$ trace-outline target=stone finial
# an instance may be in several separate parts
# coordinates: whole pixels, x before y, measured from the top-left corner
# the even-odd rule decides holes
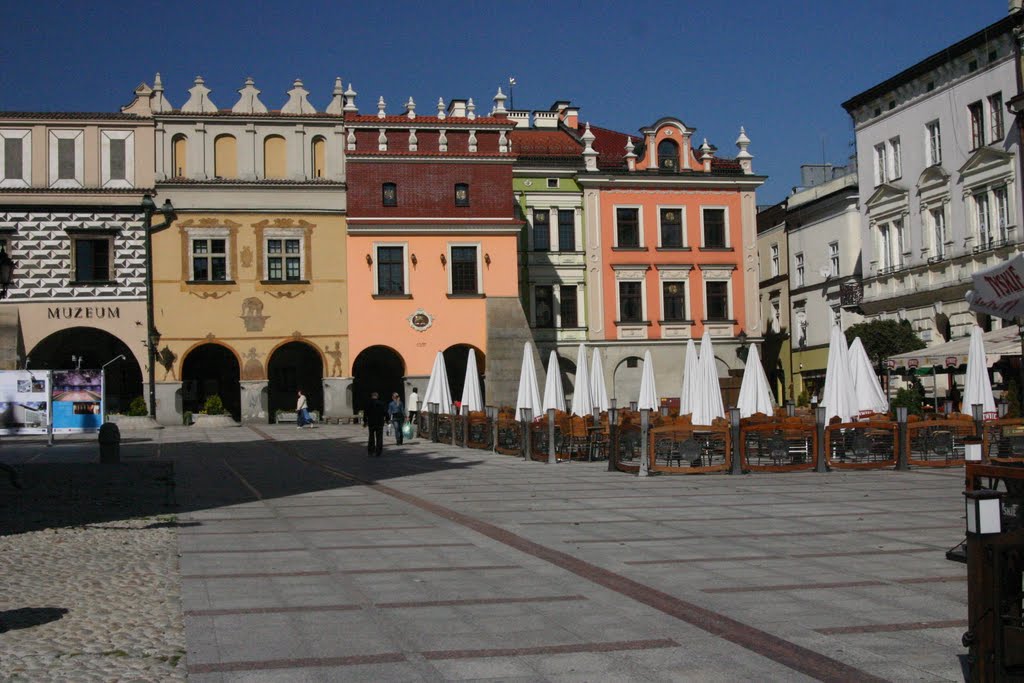
[[[356,149],[357,138],[356,137],[353,129],[349,128],[347,132],[346,141],[346,147],[347,151],[355,151]]]
[[[507,100],[507,96],[503,94],[501,87],[499,87],[497,93],[494,97],[494,107],[491,113],[492,116],[499,115],[507,115],[508,111],[505,107],[505,101]]]
[[[631,136],[627,136],[627,142],[625,146],[626,153],[625,157],[627,164],[627,169],[631,172],[636,171],[637,156],[634,151],[635,147],[632,141]]]
[[[232,113],[249,114],[263,114],[268,112],[267,108],[259,99],[260,90],[256,89],[254,85],[254,81],[252,77],[247,77],[242,88],[238,90],[240,98],[232,108]]]
[[[332,92],[332,100],[325,110],[325,113],[339,116],[343,114],[344,108],[344,89],[341,77],[336,77],[335,83]]]
[[[408,144],[408,150],[411,152],[418,151],[418,139],[415,128],[411,128],[409,133]]]
[[[437,105],[437,116],[438,120],[444,120],[446,117],[446,107],[443,98],[439,97]]]
[[[438,141],[438,150],[441,152],[448,152],[448,141],[446,135],[446,130],[442,128],[440,131]]]
[[[713,152],[705,137],[702,144],[699,149],[701,153],[700,159],[703,164],[703,169],[706,173],[711,171],[711,164],[713,157]]]
[[[379,129],[378,144],[378,151],[387,151],[388,147],[388,143],[385,128]]]
[[[509,141],[505,130],[501,130],[499,135],[498,148],[499,153],[506,153],[510,152]]]
[[[159,113],[173,111],[173,106],[167,100],[164,95],[164,87],[162,83],[161,75],[158,71],[155,76],[154,83],[152,90],[150,107],[153,113]]]
[[[209,95],[211,90],[206,87],[202,76],[196,76],[193,87],[189,89],[189,100],[182,106],[181,111],[185,113],[216,113],[218,110],[215,104],[210,100]]]
[[[380,96],[377,105],[378,110],[377,115],[378,119],[382,119],[386,117],[386,104],[383,96]]]
[[[355,102],[355,98],[357,94],[350,81],[348,89],[344,93],[345,101],[344,112],[358,113],[358,109]]]
[[[474,103],[472,98],[469,98],[467,105],[467,113],[466,118],[473,121],[476,117],[475,111],[476,107]]]
[[[405,105],[406,115],[409,119],[416,119],[415,103],[411,95]]]
[[[600,154],[593,148],[592,144],[596,137],[592,132],[587,121],[584,132],[581,136],[581,140],[585,143],[585,147],[582,153],[585,163],[585,170],[592,172],[597,171],[597,158]]]
[[[472,153],[478,151],[478,141],[476,135],[476,130],[472,129],[469,131],[468,146],[468,151]]]
[[[304,88],[301,79],[295,79],[292,89],[287,92],[289,99],[281,109],[281,114],[312,114],[317,112],[308,100],[309,92]]]
[[[751,142],[749,138],[746,134],[743,126],[741,126],[739,135],[736,141],[736,145],[739,150],[737,154],[736,158],[745,174],[753,174],[752,163],[753,155],[749,153],[748,148]]]

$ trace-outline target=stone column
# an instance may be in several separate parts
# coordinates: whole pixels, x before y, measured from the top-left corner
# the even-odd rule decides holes
[[[269,423],[267,398],[264,392],[268,385],[268,380],[241,380],[240,384],[241,402],[241,419],[243,423],[250,422]]]

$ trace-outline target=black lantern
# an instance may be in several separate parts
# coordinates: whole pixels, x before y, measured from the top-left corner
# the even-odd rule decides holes
[[[748,335],[742,328],[737,336],[738,347],[736,352],[738,359],[745,363],[748,355],[749,349]]]

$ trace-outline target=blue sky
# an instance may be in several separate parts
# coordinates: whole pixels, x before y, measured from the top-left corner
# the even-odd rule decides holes
[[[195,75],[202,74],[218,107],[231,107],[246,76],[253,76],[268,108],[280,108],[293,79],[302,77],[316,107],[325,108],[336,75],[355,85],[361,112],[372,113],[381,94],[393,113],[412,95],[420,111],[434,111],[438,97],[474,97],[480,111],[489,111],[496,88],[516,76],[515,108],[546,109],[557,99],[569,99],[580,107],[583,120],[629,133],[668,114],[679,117],[731,157],[740,124],[747,128],[756,171],[770,177],[758,194],[758,204],[778,202],[798,183],[800,163],[844,163],[852,150],[852,128],[841,102],[1006,15],[1007,0],[706,1],[646,2],[326,2],[136,2],[132,4],[3,0],[5,49],[0,77],[0,110],[114,111],[129,100],[135,85],[161,71],[170,101],[180,107]]]

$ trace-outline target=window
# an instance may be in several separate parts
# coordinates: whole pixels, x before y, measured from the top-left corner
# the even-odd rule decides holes
[[[550,251],[550,211],[535,209],[533,215],[533,247],[534,251]]]
[[[383,206],[397,206],[397,187],[395,183],[382,183],[382,202]]]
[[[892,222],[895,239],[896,252],[893,261],[894,266],[898,268],[904,266],[904,254],[906,250],[903,220],[899,219]]]
[[[940,207],[941,208],[933,209],[930,212],[933,230],[933,251],[935,257],[940,258],[945,257],[946,229],[944,209]]]
[[[686,320],[685,291],[686,287],[685,282],[662,282],[664,314],[663,320],[666,322],[681,322]]]
[[[995,143],[1001,141],[1004,136],[1004,128],[1003,105],[1001,93],[996,93],[988,97],[990,116],[990,142]]]
[[[227,254],[226,249],[227,239],[192,238],[191,242],[192,260],[192,281],[203,282],[227,281]]]
[[[875,162],[875,185],[877,186],[887,181],[887,169],[888,165],[887,160],[886,145],[883,143],[874,146]]]
[[[100,238],[73,238],[74,278],[75,282],[106,282],[111,280],[111,239],[106,237]]]
[[[939,121],[936,120],[926,124],[926,161],[928,166],[941,164],[942,159],[941,148],[941,137]]]
[[[679,160],[678,145],[674,140],[668,139],[664,139],[658,144],[657,151],[659,168],[663,170],[674,171],[678,169],[679,165]]]
[[[225,134],[216,137],[214,143],[214,173],[216,178],[229,179],[237,178],[237,142],[235,137],[231,135]]]
[[[801,252],[795,255],[795,287],[803,287],[805,283],[805,269],[804,256]]]
[[[554,327],[553,293],[553,286],[549,285],[535,286],[534,295],[534,315],[535,327],[542,328],[550,328]]]
[[[49,166],[50,186],[56,188],[72,188],[84,186],[84,160],[83,156],[84,146],[84,134],[83,130],[50,129]]]
[[[311,178],[321,178],[325,176],[326,164],[326,140],[323,136],[318,136],[313,139],[311,149]]]
[[[187,139],[185,135],[181,134],[177,134],[172,139],[171,160],[172,164],[171,177],[181,178],[186,176],[187,168]]]
[[[991,229],[989,217],[989,202],[987,193],[981,193],[975,196],[975,201],[977,228],[977,234],[979,241],[979,245],[988,245],[992,239]]]
[[[891,242],[890,235],[889,226],[887,225],[880,225],[878,234],[879,238],[878,247],[879,265],[880,269],[884,271],[891,270],[892,266]]]
[[[778,334],[781,330],[781,308],[780,301],[776,300],[771,302],[771,310],[770,331]]]
[[[302,257],[301,238],[270,238],[265,241],[267,260],[266,267],[267,281],[302,281]]]
[[[619,320],[622,322],[643,322],[642,301],[642,282],[619,282]]]
[[[567,210],[558,210],[558,247],[559,251],[568,252],[576,251],[575,229],[575,211],[571,209]]]
[[[560,327],[565,328],[573,328],[578,326],[578,308],[577,287],[574,285],[561,285],[559,289],[560,299]]]
[[[992,192],[994,204],[995,234],[998,240],[1005,241],[1008,236],[1008,228],[1010,223],[1009,214],[1008,196],[1006,186],[1002,186],[994,189]]]
[[[703,208],[702,213],[704,242],[703,246],[706,248],[727,248],[725,216],[725,209],[711,208]]]
[[[559,189],[559,178],[546,178],[546,185],[548,189]]]
[[[27,187],[30,182],[31,165],[30,161],[31,151],[31,132],[27,130],[0,130],[0,141],[3,147],[0,151],[0,187]]]
[[[894,137],[888,141],[890,161],[891,166],[890,171],[889,180],[899,179],[902,175],[901,160],[901,145],[899,137]]]
[[[780,258],[779,245],[774,244],[770,246],[771,260],[771,275],[774,277],[780,275]]]
[[[681,248],[684,246],[681,210],[676,208],[664,208],[660,210],[660,226],[661,248]]]
[[[707,281],[706,286],[707,312],[706,319],[710,321],[722,321],[730,319],[729,312],[728,281]]]
[[[401,246],[378,246],[376,250],[377,294],[381,296],[401,296],[406,294],[405,279],[405,248]]]
[[[982,103],[979,101],[968,105],[971,142],[971,149],[973,150],[981,147],[985,145],[984,132],[983,109]]]
[[[451,246],[451,285],[453,294],[475,294],[479,293],[477,273],[477,246]]]
[[[264,177],[269,179],[274,178],[285,178],[287,174],[287,151],[285,138],[279,135],[269,135],[264,140]]]
[[[833,242],[828,245],[829,254],[830,274],[833,277],[838,277],[840,273],[840,267],[839,246],[838,242]]]
[[[74,166],[75,168],[75,149],[74,140],[68,139],[61,139],[57,141],[57,158],[58,180],[73,180],[75,177]]]
[[[616,208],[616,229],[617,241],[616,246],[620,248],[637,248],[641,247],[639,221],[639,209],[635,208]]]
[[[469,185],[464,183],[459,183],[454,185],[454,200],[456,206],[469,206]]]

